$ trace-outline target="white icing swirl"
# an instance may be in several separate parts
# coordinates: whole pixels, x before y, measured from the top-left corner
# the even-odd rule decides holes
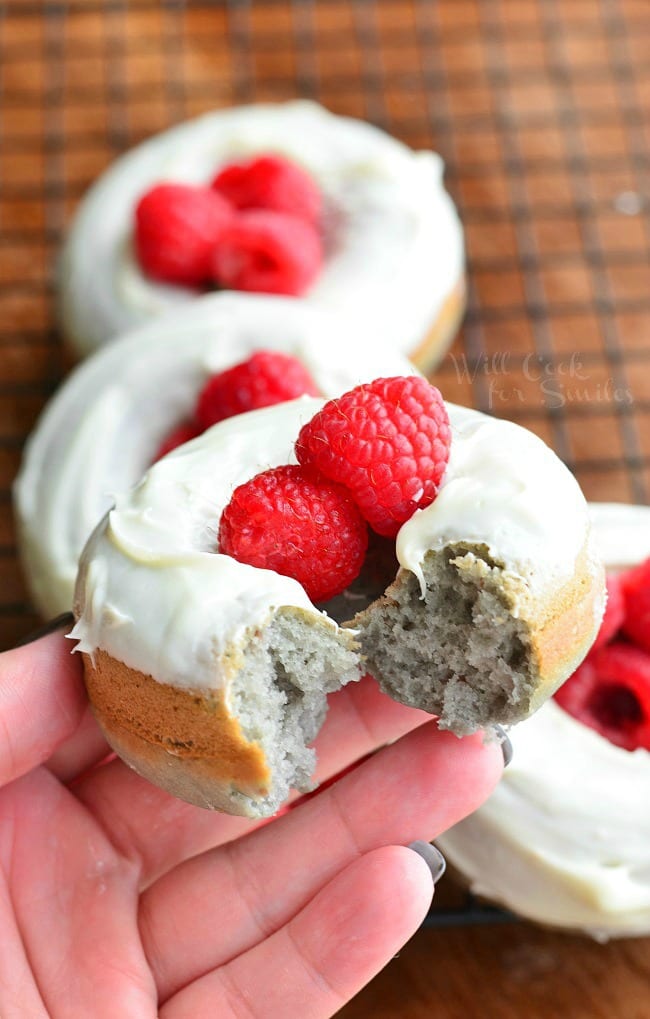
[[[282,153],[306,168],[321,187],[325,203],[326,258],[322,271],[306,297],[313,302],[366,326],[356,339],[370,351],[378,335],[404,353],[416,348],[434,322],[451,290],[462,280],[464,265],[463,233],[454,207],[442,184],[442,161],[432,152],[415,152],[367,123],[333,115],[313,103],[300,101],[277,105],[258,105],[214,112],[155,136],[116,161],[91,189],[79,207],[63,253],[60,276],[61,314],[65,331],[82,355],[132,326],[196,296],[191,289],[157,284],[142,274],[131,252],[132,213],[139,197],[159,180],[206,183],[226,161],[268,151]]]
[[[324,396],[333,397],[373,377],[410,374],[414,368],[401,356],[375,343],[369,353],[358,329],[296,299],[220,293],[202,298],[134,331],[104,349],[75,370],[48,405],[28,443],[14,493],[21,551],[33,598],[46,618],[70,609],[79,556],[88,537],[112,503],[114,494],[127,490],[140,479],[167,433],[193,410],[197,394],[209,375],[242,361],[261,348],[278,350],[298,357],[308,369]]]
[[[161,683],[194,688],[218,688],[225,680],[224,669],[208,655],[209,648],[217,648],[217,658],[241,638],[244,628],[262,625],[274,610],[285,605],[315,610],[297,582],[236,563],[214,552],[219,518],[235,487],[263,469],[295,461],[293,447],[301,426],[321,407],[321,401],[305,398],[222,422],[153,467],[132,493],[121,497],[93,538],[84,556],[91,568],[77,588],[83,610],[73,633],[83,651],[91,652],[98,646],[131,667],[152,674]],[[504,523],[484,511],[490,489],[498,482],[488,473],[478,475],[465,516],[472,541],[477,535],[513,573],[523,567],[522,584],[542,598],[553,590],[558,577],[573,573],[588,533],[586,502],[565,467],[538,438],[520,427],[451,405],[449,409],[455,449],[448,483],[444,479],[439,501],[448,485],[474,481],[468,473],[493,445],[502,450],[511,441],[521,455],[502,458],[504,491],[530,488],[530,502],[523,501],[528,516],[506,548],[500,548]],[[432,542],[455,539],[456,500],[452,498],[439,512],[434,504],[418,514],[416,528]],[[537,501],[541,471],[549,493],[562,504],[563,513],[549,513],[546,501]],[[503,518],[514,526],[520,506],[517,502],[502,507]],[[407,522],[398,535],[398,549],[404,532],[412,526]],[[534,568],[542,547],[544,563]],[[418,571],[421,563],[413,558],[411,567]],[[428,548],[420,544],[418,553],[423,557]]]
[[[614,745],[564,712],[555,702],[547,702],[536,715],[515,727],[510,734],[515,756],[498,787],[484,806],[437,841],[451,862],[469,878],[474,891],[501,902],[519,914],[547,924],[581,928],[599,938],[650,933],[650,753],[642,749],[631,753]],[[595,503],[591,508],[596,546],[609,567],[630,565],[650,555],[650,507]]]

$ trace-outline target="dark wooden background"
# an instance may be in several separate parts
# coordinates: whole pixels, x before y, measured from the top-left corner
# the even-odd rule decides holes
[[[10,489],[26,434],[64,372],[64,360],[53,320],[53,269],[62,231],[85,188],[117,154],[153,132],[209,108],[254,100],[281,100],[299,95],[316,98],[336,112],[370,119],[415,147],[436,147],[448,164],[448,183],[460,206],[468,239],[471,294],[466,327],[435,377],[447,397],[520,420],[550,442],[577,474],[590,499],[649,501],[650,484],[650,0],[388,0],[201,3],[99,0],[37,3],[13,0],[0,10],[0,646],[7,646],[36,624],[15,554]],[[650,940],[631,940],[600,946],[585,939],[515,925],[420,931],[406,949],[342,1014],[347,1019],[367,1017],[525,1019],[647,1019],[650,1015]]]

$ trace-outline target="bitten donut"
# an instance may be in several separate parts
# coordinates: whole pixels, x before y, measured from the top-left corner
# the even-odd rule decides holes
[[[510,734],[514,749],[513,759],[497,789],[483,807],[437,840],[450,862],[467,878],[475,892],[499,902],[524,917],[552,926],[584,930],[599,939],[650,933],[650,752],[642,748],[631,751],[620,748],[564,711],[555,701],[548,701],[534,717],[516,726]],[[596,544],[608,566],[614,569],[630,566],[650,556],[650,508],[620,504],[592,504],[591,509]]]
[[[525,717],[579,664],[594,638],[604,603],[603,571],[591,550],[587,506],[575,479],[539,438],[516,425],[448,404],[451,444],[448,465],[435,501],[418,511],[383,546],[385,562],[372,561],[351,588],[329,603],[314,605],[296,579],[234,559],[220,551],[220,522],[236,488],[269,470],[296,463],[294,447],[301,428],[323,408],[323,400],[307,397],[226,420],[155,464],[131,493],[121,494],[84,549],[76,588],[74,640],[82,653],[91,703],[111,745],[140,773],[175,794],[201,805],[259,817],[277,810],[292,786],[304,789],[315,758],[308,746],[323,719],[326,694],[369,670],[390,695],[439,715],[441,724],[460,734]]]
[[[408,373],[411,369],[406,359],[376,343],[372,333],[362,332],[297,299],[228,293],[205,296],[133,331],[75,369],[46,408],[27,444],[14,493],[20,552],[32,598],[45,619],[71,609],[79,557],[87,538],[112,503],[114,494],[131,488],[150,465],[168,434],[192,412],[199,391],[209,377],[265,348],[296,356],[305,365],[323,396],[331,397],[377,374]]]
[[[276,105],[254,105],[210,113],[153,137],[116,161],[93,186],[77,211],[63,253],[60,269],[60,316],[64,333],[78,354],[84,355],[122,332],[196,296],[197,290],[157,282],[143,274],[133,249],[133,210],[144,193],[159,181],[207,184],[224,163],[262,153],[279,153],[306,170],[320,188],[323,204],[321,220],[325,262],[305,296],[311,302],[357,321],[376,336],[382,335],[395,349],[413,356],[421,367],[432,365],[453,336],[464,308],[464,251],[462,231],[455,208],[442,183],[443,163],[432,152],[415,152],[368,123],[333,115],[312,102],[299,101]]]

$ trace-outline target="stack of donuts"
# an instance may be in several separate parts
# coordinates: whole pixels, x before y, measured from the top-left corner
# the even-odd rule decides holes
[[[64,336],[77,355],[86,355],[46,408],[29,442],[15,492],[21,551],[33,600],[45,615],[74,609],[73,646],[83,657],[89,699],[110,744],[138,772],[174,794],[202,806],[255,817],[272,815],[293,789],[309,790],[314,766],[313,741],[326,714],[328,694],[370,672],[387,695],[437,715],[440,724],[459,735],[513,725],[531,716],[580,665],[596,637],[605,606],[604,576],[586,502],[574,478],[545,444],[526,429],[450,404],[419,372],[433,367],[454,335],[464,304],[463,239],[457,214],[442,184],[442,163],[433,153],[416,153],[369,125],[333,115],[309,102],[218,111],[153,138],[116,162],[87,194],[71,226],[60,265],[60,313]],[[547,704],[521,732],[558,709]]]

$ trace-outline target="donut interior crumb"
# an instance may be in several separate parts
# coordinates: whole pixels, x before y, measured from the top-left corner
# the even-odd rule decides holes
[[[309,792],[314,786],[311,778],[315,765],[315,751],[309,746],[322,725],[327,709],[326,695],[360,678],[359,658],[351,636],[325,623],[315,625],[313,615],[305,616],[300,610],[285,608],[276,613],[271,623],[263,630],[252,634],[244,650],[244,663],[233,678],[230,688],[231,709],[248,741],[258,742],[264,750],[272,777],[272,784],[268,796],[250,803],[247,812],[255,816],[269,816],[286,800],[291,788]],[[233,790],[232,799],[238,803],[243,795]]]
[[[439,725],[461,735],[498,723],[507,724],[527,713],[540,675],[527,626],[516,614],[517,589],[502,567],[491,558],[485,546],[460,543],[427,553],[423,567],[426,589],[424,599],[416,576],[403,569],[383,596],[355,617],[350,625],[359,630],[358,637],[368,669],[386,693],[397,700],[439,716]]]

